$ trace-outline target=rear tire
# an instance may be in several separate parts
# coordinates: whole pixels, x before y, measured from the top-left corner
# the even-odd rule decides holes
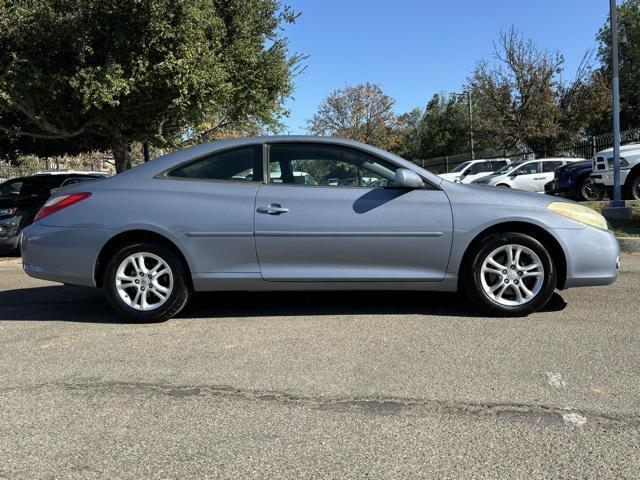
[[[549,301],[555,290],[557,282],[557,276],[553,259],[545,247],[535,239],[527,235],[519,233],[499,233],[487,237],[472,251],[471,262],[463,270],[463,283],[465,292],[474,305],[490,315],[499,316],[524,316],[539,310]]]
[[[113,309],[121,316],[137,322],[159,322],[164,321],[178,314],[187,303],[191,295],[191,289],[187,281],[188,273],[181,260],[172,249],[155,242],[137,242],[123,246],[113,254],[106,264],[103,281],[106,298]]]
[[[496,186],[496,187],[501,188],[508,188],[506,189],[512,188],[509,185],[505,184],[499,184],[497,185]]]

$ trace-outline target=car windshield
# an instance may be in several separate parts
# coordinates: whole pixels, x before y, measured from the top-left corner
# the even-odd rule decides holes
[[[20,178],[15,180],[5,181],[4,183],[0,184],[0,196],[4,197],[8,197],[17,196],[20,194],[20,190],[22,186],[23,182]]]
[[[459,172],[463,170],[465,168],[471,163],[469,160],[458,165],[450,171],[453,173],[454,172]]]

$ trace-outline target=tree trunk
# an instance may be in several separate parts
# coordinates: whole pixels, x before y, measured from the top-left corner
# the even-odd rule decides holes
[[[120,173],[130,168],[131,168],[131,144],[122,139],[120,139],[113,142],[112,147],[112,151],[115,163],[116,173]]]

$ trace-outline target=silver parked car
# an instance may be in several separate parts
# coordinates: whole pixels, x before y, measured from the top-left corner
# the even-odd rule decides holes
[[[146,321],[163,320],[178,314],[194,291],[334,290],[351,289],[464,291],[479,308],[496,315],[525,315],[545,306],[555,289],[610,284],[617,278],[619,246],[602,215],[575,203],[536,194],[448,182],[404,159],[365,144],[343,139],[297,136],[248,138],[201,145],[167,155],[103,181],[71,186],[56,193],[38,214],[35,222],[24,230],[21,241],[24,269],[29,275],[48,280],[103,288],[112,307],[124,317]]]

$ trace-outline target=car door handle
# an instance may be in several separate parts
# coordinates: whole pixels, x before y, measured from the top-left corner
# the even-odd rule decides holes
[[[277,215],[285,213],[287,213],[290,209],[282,207],[280,204],[270,204],[269,206],[263,207],[258,207],[257,210],[258,213],[261,213],[273,215]]]

